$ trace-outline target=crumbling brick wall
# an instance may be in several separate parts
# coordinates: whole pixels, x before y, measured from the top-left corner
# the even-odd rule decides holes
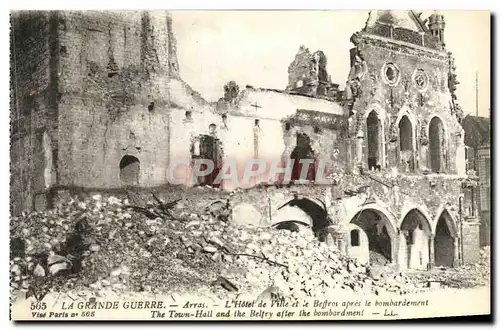
[[[11,197],[11,212],[17,214],[22,211],[32,210],[35,206],[35,201],[39,201],[39,196],[43,196],[47,186],[52,183],[52,172],[56,170],[58,131],[57,81],[55,70],[57,64],[57,21],[53,13],[42,11],[11,12],[10,49],[10,89],[11,93],[10,104],[10,134],[11,146],[10,151]],[[45,176],[46,171],[49,175]]]
[[[321,50],[312,53],[301,44],[293,62],[289,65],[288,72],[289,73],[287,91],[291,91],[302,95],[321,96],[325,96],[333,98],[337,98],[338,84],[333,84],[327,70],[327,59],[325,55]]]

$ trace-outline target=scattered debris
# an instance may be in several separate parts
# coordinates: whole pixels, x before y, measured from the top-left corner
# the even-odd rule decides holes
[[[40,298],[50,291],[91,290],[98,292],[104,287],[119,292],[128,291],[179,294],[198,289],[209,290],[220,299],[228,299],[241,292],[261,292],[260,299],[277,299],[281,297],[296,299],[312,296],[319,298],[332,290],[374,293],[392,292],[403,293],[427,290],[429,281],[440,282],[442,287],[467,287],[486,284],[489,280],[489,249],[483,249],[481,263],[449,269],[436,269],[432,271],[399,273],[384,263],[371,267],[341,253],[336,246],[320,242],[312,230],[280,230],[272,227],[259,228],[234,224],[227,202],[217,203],[220,207],[197,207],[188,208],[189,203],[178,200],[164,202],[154,195],[152,201],[132,207],[127,200],[112,197],[69,198],[51,210],[32,213],[13,219],[10,235],[18,248],[11,256],[10,269],[13,296],[21,292]],[[229,214],[227,220],[220,214]]]

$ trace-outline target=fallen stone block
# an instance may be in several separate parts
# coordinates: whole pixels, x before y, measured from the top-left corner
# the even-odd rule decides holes
[[[231,222],[239,226],[247,226],[256,227],[260,225],[262,216],[255,206],[246,203],[242,203],[233,207],[232,214],[232,218]]]

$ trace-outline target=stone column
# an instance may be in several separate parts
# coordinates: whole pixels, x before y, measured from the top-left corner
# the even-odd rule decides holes
[[[460,265],[459,254],[459,246],[458,237],[454,237],[454,256],[453,267],[456,267]],[[463,259],[463,256],[462,257]]]
[[[360,128],[358,134],[357,133],[356,156],[356,162],[355,166],[362,165],[364,162],[364,151],[363,153],[365,136],[363,129]]]
[[[428,268],[431,269],[435,266],[435,234],[431,234],[429,237],[429,261]]]
[[[398,268],[401,272],[401,270],[405,270],[408,268],[407,251],[408,248],[406,244],[406,240],[405,231],[400,231],[398,245]]]
[[[393,237],[391,237],[391,263],[395,265],[399,265],[399,260],[398,256],[399,248],[399,238],[397,234]]]
[[[338,242],[338,247],[341,252],[347,255],[348,253],[347,245],[345,237],[340,237],[339,241]]]

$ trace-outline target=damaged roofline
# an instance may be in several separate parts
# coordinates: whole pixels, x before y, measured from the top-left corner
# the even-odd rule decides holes
[[[276,93],[292,95],[296,96],[300,96],[312,99],[318,99],[336,103],[341,103],[338,100],[324,96],[318,95],[310,95],[302,93],[284,90],[275,89],[269,88],[256,88],[252,86],[247,85],[245,91],[262,92],[276,92]]]

